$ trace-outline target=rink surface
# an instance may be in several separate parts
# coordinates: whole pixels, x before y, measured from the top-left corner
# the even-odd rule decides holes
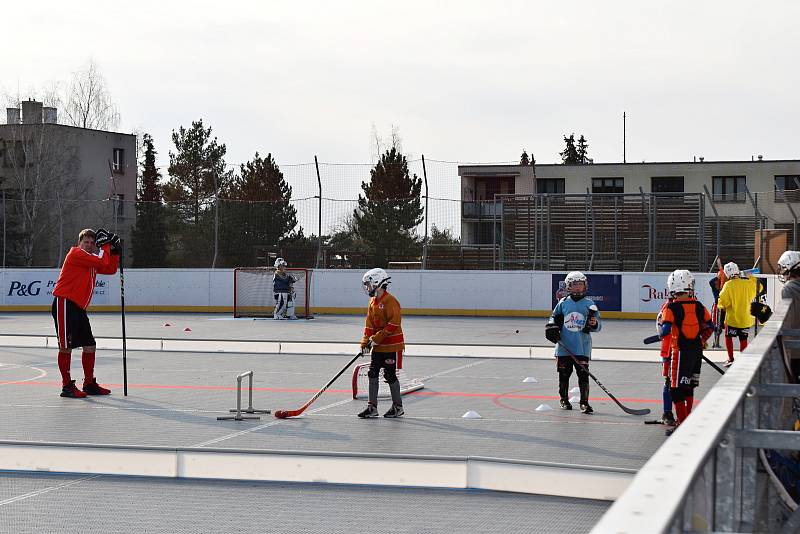
[[[596,413],[588,416],[576,411],[536,411],[543,404],[557,409],[557,378],[553,360],[438,357],[406,358],[405,371],[410,377],[424,378],[425,388],[404,398],[405,418],[361,420],[354,416],[365,403],[351,399],[350,373],[345,373],[300,419],[278,420],[267,414],[259,421],[216,421],[235,405],[235,375],[252,368],[255,378],[254,407],[273,410],[298,408],[349,360],[341,355],[231,354],[127,351],[129,396],[123,397],[120,351],[99,351],[95,376],[114,390],[111,396],[78,400],[60,398],[60,382],[53,349],[0,347],[0,406],[3,441],[104,444],[121,446],[186,447],[214,449],[501,458],[529,462],[550,462],[592,469],[638,470],[664,441],[663,426],[642,424],[660,415],[662,382],[656,351],[651,362],[595,361],[590,368],[625,405],[653,410],[648,417],[626,415],[593,383],[590,397]],[[310,531],[365,532],[374,530],[374,518],[389,519],[380,530],[388,532],[587,532],[611,502],[563,497],[470,490],[144,478],[119,476],[4,472],[0,476],[0,512],[16,532],[73,531],[102,528],[114,531],[146,530],[156,532],[208,531],[281,532]],[[362,318],[353,316],[323,316],[310,321],[232,320],[220,315],[130,314],[126,326],[128,337],[352,341],[360,336]],[[427,343],[544,344],[542,319],[410,317],[402,323],[408,340]],[[597,347],[641,348],[641,340],[653,331],[652,321],[608,321],[594,340]],[[0,315],[2,334],[52,335],[52,318],[47,314]],[[119,336],[119,314],[92,314],[95,336]],[[720,376],[705,365],[698,399]],[[83,377],[77,353],[72,362],[73,378]],[[462,419],[469,409],[480,413],[481,419]],[[384,400],[378,408],[382,412],[390,407]],[[536,377],[536,383],[523,383],[526,377]]]

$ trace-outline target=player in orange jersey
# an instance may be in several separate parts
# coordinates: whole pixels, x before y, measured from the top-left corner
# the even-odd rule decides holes
[[[361,418],[378,417],[377,404],[380,368],[384,369],[384,379],[389,386],[393,404],[389,411],[385,412],[384,417],[391,418],[401,417],[404,413],[399,381],[395,370],[402,368],[402,353],[405,347],[401,323],[401,308],[396,298],[387,291],[390,278],[384,269],[376,268],[365,273],[362,279],[365,292],[371,297],[365,323],[364,333],[360,345],[365,354],[372,350],[369,372],[369,395],[367,408],[357,415]]]
[[[674,301],[668,305],[663,314],[661,336],[671,338],[671,356],[669,374],[671,399],[677,414],[677,425],[683,423],[691,412],[693,404],[694,390],[699,384],[700,368],[702,360],[704,344],[712,334],[714,327],[709,311],[694,296],[694,276],[687,270],[676,270],[668,276],[668,289]],[[666,433],[670,435],[674,429],[668,429]]]
[[[96,343],[94,339],[86,310],[92,299],[97,274],[113,274],[117,271],[121,246],[119,237],[103,229],[96,232],[90,229],[84,229],[79,234],[77,246],[71,248],[64,261],[53,292],[54,298],[51,310],[54,319],[59,346],[58,365],[62,378],[62,397],[84,398],[88,395],[109,395],[110,390],[97,384],[94,371]],[[83,347],[82,362],[84,373],[83,391],[77,388],[70,375],[71,351],[77,347]]]

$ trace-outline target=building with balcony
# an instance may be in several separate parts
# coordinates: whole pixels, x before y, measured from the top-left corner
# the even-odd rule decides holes
[[[716,257],[750,265],[757,242],[761,247],[771,230],[782,230],[788,246],[797,246],[797,214],[800,210],[800,160],[766,160],[759,156],[749,161],[696,161],[690,162],[561,164],[513,165],[459,165],[462,207],[462,247],[482,250],[481,257],[487,257],[486,249],[490,249],[493,268],[530,268],[553,269],[665,270],[689,263],[696,269],[708,268]]]

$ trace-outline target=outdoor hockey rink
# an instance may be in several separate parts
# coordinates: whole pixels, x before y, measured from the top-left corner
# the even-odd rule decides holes
[[[310,321],[232,320],[222,315],[130,314],[127,319],[129,396],[123,397],[121,351],[98,348],[97,380],[113,390],[111,397],[61,398],[55,350],[36,343],[53,334],[52,318],[47,313],[7,314],[0,317],[0,400],[3,466],[0,475],[0,512],[4,531],[29,532],[104,530],[122,532],[309,532],[588,532],[610,505],[616,491],[607,482],[624,485],[666,439],[662,425],[643,425],[643,421],[660,417],[662,378],[656,345],[645,349],[640,340],[654,332],[653,321],[606,320],[594,339],[596,352],[591,370],[624,405],[653,411],[642,418],[625,414],[592,381],[591,392],[592,415],[558,409],[557,375],[543,331],[544,319],[507,318],[405,317],[403,326],[408,343],[429,343],[437,354],[447,353],[447,343],[462,343],[461,355],[479,343],[472,356],[414,356],[410,346],[403,364],[408,377],[424,379],[425,388],[404,397],[405,418],[358,420],[364,401],[352,399],[351,372],[347,372],[298,419],[279,420],[268,414],[255,421],[217,421],[235,406],[235,376],[243,371],[254,370],[254,409],[298,409],[348,361],[348,345],[361,337],[361,316],[322,316]],[[237,339],[318,343],[314,354],[221,353]],[[463,464],[476,471],[477,490],[428,487],[438,472],[451,472]],[[140,338],[198,340],[192,351],[130,350]],[[89,314],[97,340],[120,336],[119,314]],[[532,469],[549,490],[536,495],[513,489],[516,469]],[[186,451],[175,470],[189,475],[171,479],[159,472],[160,453]],[[492,352],[509,355],[507,345],[536,345],[531,358],[491,358]],[[123,476],[120,460],[143,457],[138,473],[156,476]],[[704,364],[698,400],[720,376]],[[79,351],[74,351],[71,372],[80,384],[82,376]],[[82,463],[76,457],[93,452],[104,459]],[[86,465],[62,475],[57,465]],[[192,469],[201,451],[206,471]],[[724,361],[723,352],[707,351],[712,361]],[[479,419],[461,418],[470,409],[481,415]],[[390,406],[388,399],[378,404],[381,414]],[[331,354],[325,354],[323,342],[330,342]],[[549,405],[554,410],[536,411],[539,405]]]

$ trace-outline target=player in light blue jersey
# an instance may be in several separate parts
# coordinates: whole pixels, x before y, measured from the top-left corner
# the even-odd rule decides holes
[[[570,378],[574,369],[577,375],[580,394],[580,408],[583,413],[588,414],[594,412],[589,403],[589,378],[588,369],[592,349],[591,332],[599,331],[601,327],[599,313],[593,301],[586,296],[588,281],[583,273],[575,271],[567,274],[565,284],[568,294],[557,303],[546,326],[545,334],[548,340],[556,344],[555,351],[559,381],[560,407],[566,410],[572,409],[568,394]]]

